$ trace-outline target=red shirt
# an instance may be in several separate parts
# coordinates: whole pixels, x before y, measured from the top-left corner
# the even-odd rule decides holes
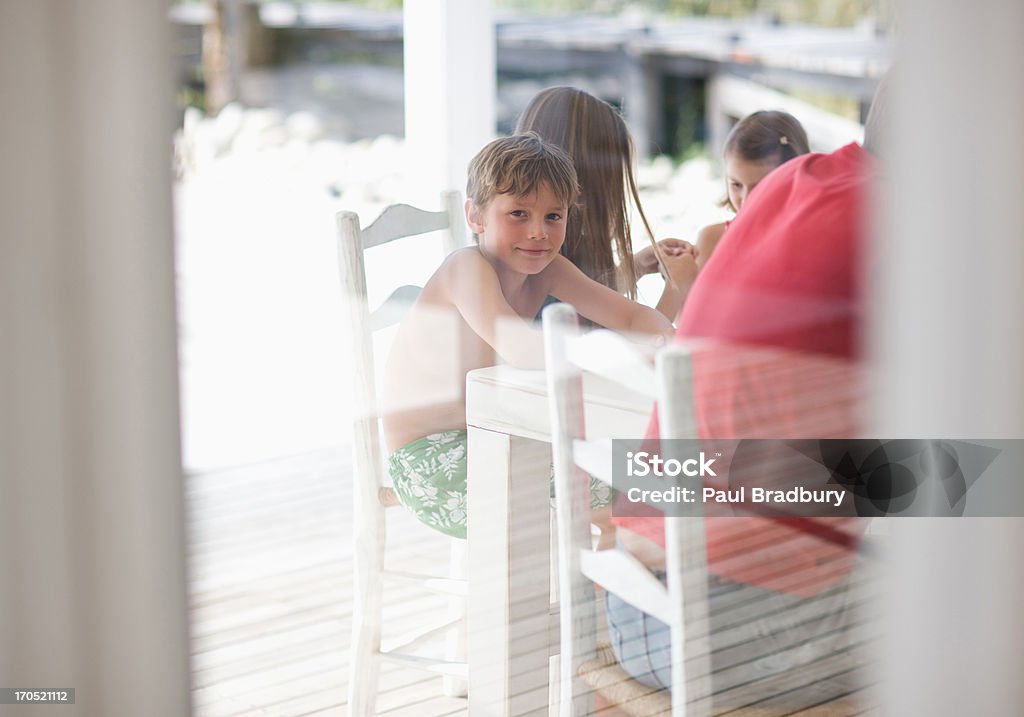
[[[863,390],[858,362],[862,310],[861,269],[871,158],[858,144],[850,144],[831,154],[804,155],[786,163],[766,177],[751,194],[693,285],[678,322],[677,340],[711,339],[693,354],[694,396],[700,438],[835,438],[859,436]],[[847,574],[852,564],[861,522],[837,518],[780,520],[749,518],[706,518],[708,570],[722,577],[800,595],[813,595]],[[619,518],[616,523],[665,544],[660,518]],[[648,435],[659,434],[656,413]]]
[[[871,158],[858,144],[850,144],[831,154],[809,154],[793,159],[769,174],[750,195],[696,281],[678,320],[678,337],[707,337],[722,341],[757,344],[851,358],[856,356],[860,316],[859,272]]]

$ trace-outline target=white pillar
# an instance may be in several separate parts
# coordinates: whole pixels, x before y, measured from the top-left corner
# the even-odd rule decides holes
[[[881,372],[877,432],[881,437],[980,438],[1024,437],[1024,202],[1020,201],[1024,178],[1024,45],[1020,41],[1024,7],[1019,0],[994,0],[973,7],[955,0],[905,0],[900,9],[900,46],[892,90],[893,124],[886,158],[889,202],[873,261],[880,279],[873,338]],[[884,632],[888,714],[1024,714],[1024,618],[1019,607],[1024,598],[1024,520],[894,519],[895,557],[883,598],[891,621]]]
[[[33,1],[0,3],[0,147],[0,483],[0,673],[4,687],[75,687],[78,715],[188,715],[187,614],[177,391],[173,253],[170,202],[170,143],[174,113],[166,0]]]
[[[436,206],[440,191],[453,188],[465,193],[466,167],[469,161],[495,134],[496,62],[492,0],[417,0],[404,3],[404,38],[405,134],[409,158],[409,185],[415,195],[411,200]]]

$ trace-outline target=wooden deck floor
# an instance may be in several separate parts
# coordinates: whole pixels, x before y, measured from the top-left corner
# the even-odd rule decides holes
[[[352,594],[351,581],[351,481],[348,450],[338,449],[188,477],[191,645],[194,714],[199,717],[346,715]],[[394,717],[466,714],[466,701],[442,695],[441,679],[420,671],[383,667],[378,712]],[[390,553],[393,568],[447,569],[447,539],[421,527],[402,511],[389,511]],[[387,591],[386,623],[400,632],[414,627],[422,615],[445,609],[443,598],[396,588]]]
[[[196,717],[346,715],[352,597],[351,564],[351,477],[348,451],[341,448],[188,477],[190,600],[193,706]],[[384,665],[377,713],[392,716],[435,717],[466,714],[466,700],[443,696],[441,679],[420,671]],[[389,511],[389,568],[446,573],[448,540],[418,524],[405,510]],[[875,700],[855,685],[803,703],[817,706],[805,711],[786,706],[790,687],[778,684],[772,698],[751,709],[742,707],[732,714],[854,715],[872,711]],[[385,590],[385,624],[395,636],[414,629],[445,610],[445,598],[398,586]],[[861,658],[828,672],[855,674],[862,664]],[[835,679],[811,679],[806,688],[818,691]],[[602,709],[599,701],[597,712],[602,717],[620,717],[618,710]],[[738,708],[716,703],[715,713]]]

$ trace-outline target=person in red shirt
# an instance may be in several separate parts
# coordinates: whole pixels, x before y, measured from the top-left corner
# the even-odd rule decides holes
[[[698,273],[677,323],[677,341],[700,340],[700,349],[693,352],[694,400],[700,438],[850,438],[860,436],[863,398],[861,331],[864,307],[864,256],[869,182],[874,174],[874,158],[865,148],[852,143],[830,154],[808,154],[791,160],[767,176],[747,198],[744,207],[716,247],[715,258]],[[705,518],[711,615],[716,613],[716,596],[724,593],[758,606],[750,630],[776,647],[767,652],[780,657],[772,667],[781,670],[820,657],[835,648],[823,635],[840,635],[838,628],[855,619],[856,583],[852,576],[862,524],[858,519],[749,517]],[[669,628],[609,593],[606,604],[611,643],[623,668],[639,681],[661,688],[670,685]],[[652,567],[663,559],[664,535],[659,517],[616,518],[618,541]],[[812,607],[808,619],[781,627],[772,624],[772,614]],[[866,130],[866,147],[875,142],[884,106],[877,96]],[[658,435],[657,415],[653,416],[649,437]],[[712,648],[720,647],[712,630]]]

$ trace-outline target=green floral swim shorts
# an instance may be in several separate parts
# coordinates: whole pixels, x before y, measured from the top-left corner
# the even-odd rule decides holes
[[[411,442],[395,451],[389,458],[389,471],[397,497],[424,524],[452,537],[465,538],[467,529],[466,495],[467,491],[467,433],[463,430],[453,430],[426,436]],[[607,505],[611,499],[611,487],[591,477],[590,481],[591,505],[595,509]]]
[[[454,430],[426,436],[397,449],[389,458],[389,471],[397,496],[423,523],[449,536],[460,538],[466,538],[467,448],[467,435],[465,431]]]

